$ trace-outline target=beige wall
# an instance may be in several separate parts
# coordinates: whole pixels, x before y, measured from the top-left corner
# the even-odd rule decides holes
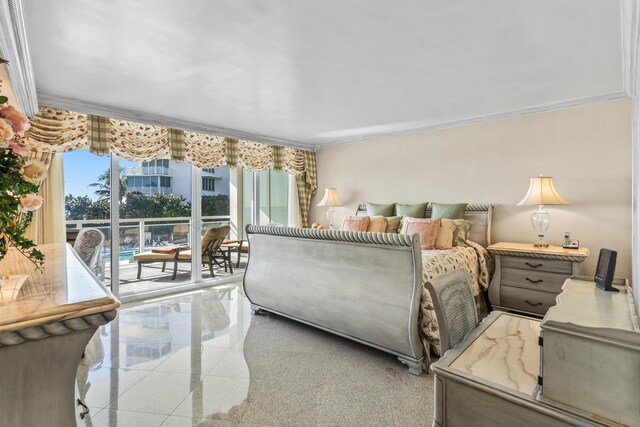
[[[570,206],[548,206],[553,221],[546,239],[552,244],[560,244],[564,231],[569,231],[583,246],[591,248],[592,254],[583,266],[582,274],[592,275],[599,248],[607,247],[618,251],[617,276],[631,278],[631,101],[621,100],[590,106],[544,113],[447,129],[392,137],[318,150],[317,156],[319,190],[312,200],[311,220],[326,224],[326,208],[314,207],[320,201],[324,187],[336,187],[345,206],[337,209],[338,225],[344,215],[354,213],[358,202],[461,202],[494,204],[493,241],[531,242],[536,238],[529,221],[534,206],[515,206],[527,191],[529,178],[542,173],[552,176],[559,193],[569,202]]]

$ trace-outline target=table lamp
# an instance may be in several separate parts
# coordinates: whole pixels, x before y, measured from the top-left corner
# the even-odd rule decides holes
[[[321,201],[316,205],[320,207],[328,206],[327,217],[329,224],[329,228],[333,230],[333,225],[335,213],[334,207],[339,206],[343,206],[337,194],[336,188],[325,188],[325,192],[323,197]]]
[[[534,243],[533,247],[548,247],[549,245],[544,240],[544,236],[550,225],[550,214],[544,209],[544,205],[566,205],[569,203],[561,197],[555,188],[553,182],[552,177],[548,177],[541,174],[539,177],[530,178],[530,186],[524,198],[517,204],[518,206],[527,205],[538,205],[538,209],[531,215],[531,223],[538,236],[538,240]]]

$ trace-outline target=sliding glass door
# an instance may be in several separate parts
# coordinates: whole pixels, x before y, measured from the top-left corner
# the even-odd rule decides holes
[[[64,169],[65,223],[67,241],[73,243],[81,229],[92,228],[103,233],[104,239],[99,251],[97,265],[90,267],[106,286],[111,286],[111,250],[112,244],[110,195],[111,191],[110,178],[110,158],[96,155],[84,150],[70,151],[63,154]]]
[[[272,169],[257,172],[253,172],[243,169],[243,225],[251,224],[262,225],[275,225],[288,226],[289,190],[289,175],[285,172],[279,172]]]
[[[192,198],[191,167],[188,163],[176,163],[169,159],[163,159],[133,162],[120,159],[118,163],[119,168],[119,251],[120,255],[119,272],[120,294],[125,295],[154,291],[191,282],[191,253],[190,248],[192,244],[191,227]]]
[[[65,207],[68,241],[73,242],[80,229],[91,227],[101,231],[105,237],[97,265],[94,270],[97,276],[119,296],[129,299],[163,292],[175,287],[195,287],[198,283],[230,277],[231,269],[212,262],[212,268],[201,260],[201,238],[209,228],[230,224],[230,172],[227,167],[200,169],[185,163],[176,163],[169,159],[162,159],[134,162],[121,159],[114,155],[101,157],[86,151],[74,151],[64,154],[65,170]],[[110,206],[119,206],[114,212]]]

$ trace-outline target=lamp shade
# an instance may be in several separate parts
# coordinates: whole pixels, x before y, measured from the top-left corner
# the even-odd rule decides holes
[[[321,201],[316,206],[343,206],[337,194],[336,188],[325,188],[325,192],[323,197]]]
[[[521,201],[517,204],[518,206],[525,205],[565,205],[570,204],[560,196],[553,183],[552,177],[543,176],[530,178],[530,185],[527,192]]]

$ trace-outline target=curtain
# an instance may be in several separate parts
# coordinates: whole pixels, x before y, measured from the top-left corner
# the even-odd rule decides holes
[[[316,192],[317,186],[317,177],[316,160],[315,153],[304,151],[304,159],[305,171],[304,175],[296,175],[296,180],[300,209],[300,215],[302,227],[309,227],[308,219],[312,195]]]
[[[35,151],[50,152],[65,152],[80,149],[84,149],[87,145],[87,115],[72,112],[68,111],[42,107],[39,114],[30,118],[31,126],[29,131],[27,140],[31,146]]]
[[[238,141],[238,165],[255,172],[269,169],[273,164],[273,148],[269,145],[256,142],[246,141]]]
[[[38,114],[31,118],[31,127],[28,137],[28,142],[34,151],[52,153],[84,149],[88,146],[91,152],[98,155],[105,155],[111,152],[127,160],[134,161],[150,160],[171,157],[175,162],[186,161],[198,167],[241,166],[251,171],[262,171],[271,168],[298,176],[315,176],[315,168],[311,175],[308,171],[309,163],[306,159],[306,151],[213,135],[102,117],[45,107],[41,107]],[[314,192],[316,184],[311,184]]]
[[[92,115],[88,115],[45,107],[41,107],[38,115],[31,118],[31,127],[28,137],[28,141],[34,151],[49,153],[59,153],[88,147],[93,154],[104,155],[112,152],[125,159],[135,161],[158,159],[170,156],[175,161],[186,161],[200,168],[225,166],[234,167],[240,166],[252,172],[267,170],[272,167],[277,171],[284,171],[295,177],[301,226],[307,227],[311,199],[317,188],[316,153],[297,149],[274,146],[262,143],[156,126]]]
[[[170,150],[170,134],[169,129],[161,127],[126,121],[109,119],[109,135],[110,151],[122,158],[131,161],[160,159],[168,157]]]
[[[66,243],[65,226],[64,197],[64,183],[63,158],[61,154],[55,154],[51,160],[49,168],[48,176],[41,186],[40,193],[44,200],[43,205],[36,213],[36,220],[38,223],[38,235],[37,239],[38,243]]]
[[[302,223],[300,213],[300,207],[297,186],[296,180],[296,176],[289,174],[288,176],[289,180],[288,185],[289,190],[288,193],[288,209],[287,216],[288,220],[287,227],[302,227]]]
[[[64,198],[64,191],[63,187],[64,183],[63,163],[61,154],[39,153],[33,153],[31,157],[43,161],[48,167],[48,176],[41,184],[39,193],[43,198],[43,206],[33,213],[32,221],[27,230],[26,236],[32,240],[37,244],[58,243],[62,243],[66,242],[65,229]]]
[[[89,147],[91,152],[100,156],[105,155],[109,153],[110,144],[109,127],[110,123],[108,118],[90,115],[92,116],[88,116],[88,127],[87,136]]]
[[[185,155],[184,157],[186,161],[200,168],[214,168],[226,164],[227,160],[227,145],[226,138],[212,135],[208,135],[192,132],[184,132],[185,141],[184,148]]]

